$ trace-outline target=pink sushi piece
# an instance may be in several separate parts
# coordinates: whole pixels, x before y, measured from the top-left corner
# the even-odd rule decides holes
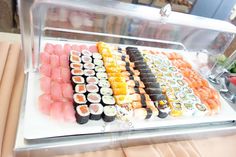
[[[50,116],[54,119],[59,121],[63,121],[64,120],[63,109],[63,103],[61,102],[56,102],[58,101],[54,102],[51,104]]]
[[[40,60],[41,64],[50,64],[50,57],[51,55],[49,53],[43,52],[41,53],[40,54]]]
[[[93,46],[89,46],[89,51],[93,53],[94,53],[98,52],[97,47],[96,45],[91,45]]]
[[[73,50],[81,52],[80,46],[75,44],[73,44],[71,48]]]
[[[65,44],[64,47],[64,54],[68,55],[71,50],[71,45],[69,44]]]
[[[51,84],[51,79],[48,77],[43,77],[41,78],[40,79],[40,87],[43,92],[47,94],[50,94]]]
[[[44,95],[40,95],[39,98],[39,110],[43,113],[47,115],[50,115],[51,106],[52,100],[50,95],[48,94],[42,94]]]
[[[60,83],[53,81],[51,83],[51,96],[54,101],[60,100],[62,96],[62,92]]]
[[[75,122],[76,118],[75,120],[75,112],[73,108],[72,102],[65,102],[67,103],[63,103],[63,110],[64,120],[70,122]]]
[[[41,74],[46,76],[49,77],[51,76],[51,66],[48,64],[43,64],[41,65],[39,70]]]
[[[62,93],[64,97],[70,99],[68,100],[72,100],[73,94],[73,89],[71,84],[69,83],[63,83],[62,86]]]
[[[60,58],[60,66],[62,67],[69,68],[69,62],[68,55],[61,55]]]
[[[63,82],[70,82],[70,76],[71,74],[69,68],[61,68],[61,78]]]
[[[52,56],[51,54],[50,60],[51,66],[54,67],[58,67],[59,65],[59,56],[53,54]]]
[[[51,79],[60,83],[64,81],[63,80],[61,76],[61,68],[59,67],[54,67],[56,68],[52,68],[51,75]]]
[[[54,52],[54,45],[50,43],[47,43],[45,46],[44,51],[50,54],[53,54]]]
[[[86,45],[80,45],[80,49],[83,50],[89,50],[89,47]]]
[[[54,46],[54,54],[55,54],[59,56],[64,54],[64,50],[62,46],[63,45],[57,44]]]

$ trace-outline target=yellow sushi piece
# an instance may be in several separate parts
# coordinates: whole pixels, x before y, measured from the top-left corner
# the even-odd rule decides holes
[[[129,95],[116,95],[114,96],[117,104],[119,105],[132,103],[132,100]]]
[[[109,73],[120,73],[121,71],[121,69],[117,67],[106,67],[106,72]]]
[[[113,88],[113,91],[114,95],[127,95],[128,94],[128,90],[127,89],[129,88]]]
[[[124,77],[109,77],[108,79],[110,83],[117,82],[126,82],[126,78]]]
[[[181,116],[183,114],[183,110],[181,104],[182,103],[176,102],[169,102],[171,110],[170,115],[176,117]]]
[[[111,83],[112,89],[119,88],[126,88],[127,90],[128,86],[126,82],[113,82]]]
[[[108,77],[121,77],[126,76],[121,73],[107,73],[108,75]]]
[[[102,49],[102,54],[101,52],[102,57],[105,57],[103,58],[108,57],[113,57],[112,52],[111,54],[110,49],[106,48],[104,49]]]

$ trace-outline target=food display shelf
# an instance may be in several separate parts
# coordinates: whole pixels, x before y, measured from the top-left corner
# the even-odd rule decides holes
[[[236,127],[235,121],[236,119],[235,106],[225,101],[222,97],[218,97],[217,105],[222,106],[218,113],[212,115],[200,116],[179,116],[173,115],[162,119],[156,116],[151,119],[140,120],[134,119],[124,121],[116,119],[112,122],[104,122],[104,118],[97,121],[90,120],[85,124],[77,124],[75,121],[75,116],[78,123],[82,123],[78,118],[81,118],[82,109],[77,113],[78,103],[73,100],[63,96],[60,103],[68,102],[73,103],[73,111],[76,115],[71,119],[75,122],[60,121],[54,118],[61,118],[57,112],[49,113],[47,108],[39,108],[39,99],[42,94],[48,95],[41,86],[40,81],[42,77],[41,73],[42,63],[41,56],[47,43],[57,44],[96,45],[100,40],[111,46],[121,47],[124,51],[127,47],[135,47],[142,51],[144,50],[180,54],[201,78],[206,78],[214,62],[211,58],[212,56],[223,53],[234,37],[236,32],[236,27],[226,22],[173,12],[169,15],[162,15],[162,11],[166,9],[149,8],[144,6],[136,6],[115,1],[89,0],[85,1],[81,0],[76,1],[56,0],[31,0],[27,1],[19,0],[19,5],[22,35],[22,45],[25,57],[25,71],[26,75],[24,92],[14,151],[16,156],[48,156],[74,153],[129,146],[148,143],[156,143],[176,139],[188,139],[229,133],[233,133]],[[66,83],[75,88],[73,82],[70,84],[72,73],[67,64],[70,76]],[[155,114],[162,110],[158,108],[159,102],[155,107]],[[52,55],[58,55],[52,61],[58,60],[59,54],[49,54]],[[147,113],[149,108],[142,107]],[[103,55],[103,50],[98,50],[101,55]],[[105,54],[101,60],[104,62]],[[64,58],[68,62],[70,58]],[[71,51],[66,53],[72,55]],[[214,87],[209,83],[210,88]],[[214,88],[218,91],[218,86]],[[108,116],[103,111],[103,115]],[[51,115],[56,116],[52,119]],[[56,80],[59,85],[60,81]],[[127,58],[131,56],[132,52]],[[44,111],[47,115],[43,114]]]

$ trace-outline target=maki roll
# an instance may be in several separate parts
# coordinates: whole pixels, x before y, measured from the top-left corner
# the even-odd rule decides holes
[[[92,58],[88,56],[82,56],[82,61],[83,63],[92,62]]]
[[[101,118],[101,116],[103,112],[103,106],[101,104],[97,103],[95,104],[90,104],[89,109],[90,113],[90,117],[88,117],[92,120],[100,120]]]
[[[84,70],[84,75],[87,76],[94,76],[95,75],[95,71],[93,70]]]
[[[141,79],[150,77],[154,77],[156,76],[152,73],[141,73],[140,75]]]
[[[81,94],[86,93],[86,88],[84,84],[77,84],[75,87],[75,91],[76,93],[80,93]]]
[[[104,109],[102,116],[103,120],[106,122],[110,122],[114,121],[116,114],[116,110],[115,106],[106,106],[102,109]]]
[[[167,97],[165,95],[161,94],[151,94],[149,95],[152,101],[166,100],[167,100]]]
[[[81,61],[81,60],[80,56],[72,55],[70,55],[70,62],[73,63],[80,63]]]
[[[139,69],[140,73],[152,73],[151,69],[147,68],[149,69]]]
[[[104,67],[102,66],[95,66],[95,71],[98,72],[105,72],[106,71]]]
[[[94,59],[94,64],[98,66],[103,66],[103,61],[100,59]]]
[[[90,103],[100,103],[101,99],[101,96],[99,94],[95,93],[89,93],[87,97],[87,98]]]
[[[110,85],[109,81],[108,81],[104,79],[103,79],[99,81],[98,86],[101,87],[108,87],[106,88],[110,87]]]
[[[84,68],[87,69],[91,69],[91,70],[95,68],[95,65],[92,63],[88,62],[84,64]]]
[[[151,94],[162,94],[162,89],[160,88],[145,88],[146,93]]]
[[[84,74],[83,70],[79,69],[72,69],[71,72],[72,76],[82,76]]]
[[[81,52],[73,50],[71,50],[70,53],[70,55],[79,56],[81,56]]]
[[[85,82],[83,77],[79,76],[72,76],[72,84],[75,88],[76,84],[84,84],[84,82]]]
[[[105,95],[103,96],[102,97],[102,102],[103,106],[111,106],[115,105],[115,100],[113,96]]]
[[[86,56],[90,56],[88,57],[92,56],[92,53],[90,51],[86,50],[82,50],[82,55]]]
[[[99,91],[99,89],[97,85],[93,84],[87,84],[86,87],[87,91],[90,92],[95,93]]]
[[[98,78],[96,77],[87,77],[86,80],[87,83],[90,84],[98,84]]]
[[[145,83],[148,82],[156,82],[156,78],[154,77],[148,77],[140,79]]]
[[[93,53],[92,56],[94,59],[102,59],[102,58],[101,54],[97,53]]]
[[[77,93],[73,95],[73,99],[76,106],[78,105],[82,105],[86,103],[87,102],[86,98],[84,94],[79,94]]]
[[[77,106],[76,109],[75,118],[76,116],[76,122],[80,124],[84,124],[88,122],[90,113],[89,110],[88,106],[86,105],[79,105],[81,106]]]
[[[79,63],[70,63],[70,68],[73,69],[83,69],[83,64]]]
[[[110,95],[110,97],[113,93],[112,89],[110,88],[104,87],[100,89],[100,93],[103,95]]]
[[[160,84],[156,82],[144,82],[145,87],[148,88],[160,88]]]
[[[108,79],[108,75],[104,72],[98,72],[96,75],[98,79]]]

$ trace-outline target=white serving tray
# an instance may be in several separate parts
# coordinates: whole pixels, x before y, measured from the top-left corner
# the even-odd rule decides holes
[[[91,134],[112,132],[127,131],[159,128],[164,127],[168,129],[168,127],[183,127],[191,124],[195,125],[204,124],[210,124],[218,122],[227,122],[231,121],[236,120],[236,116],[235,112],[227,102],[222,98],[221,99],[222,109],[220,114],[212,116],[198,117],[174,117],[176,118],[170,116],[164,119],[157,118],[150,120],[134,120],[126,122],[116,120],[110,123],[106,123],[102,120],[96,121],[89,120],[89,122],[85,124],[81,125],[76,123],[65,122],[61,122],[54,120],[48,116],[41,113],[38,108],[38,96],[41,95],[39,79],[40,79],[40,74],[37,72],[30,72],[28,75],[27,90],[27,94],[25,107],[24,122],[24,129],[23,134],[25,139],[28,140],[47,138],[75,135]],[[66,41],[54,41],[48,40],[44,42],[50,42],[64,44]],[[163,50],[166,51],[171,51],[169,50]],[[44,47],[44,43],[42,44]]]

